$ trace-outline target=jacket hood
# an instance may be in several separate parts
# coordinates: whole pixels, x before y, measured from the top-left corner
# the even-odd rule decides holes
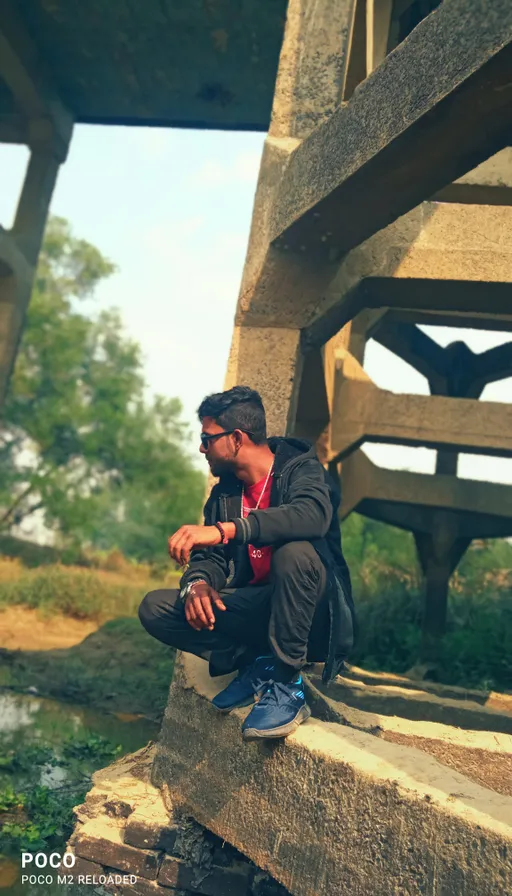
[[[281,472],[284,467],[293,461],[299,460],[301,461],[307,458],[317,458],[315,447],[308,440],[296,437],[289,436],[287,437],[270,437],[268,440],[269,449],[275,454],[275,472]]]

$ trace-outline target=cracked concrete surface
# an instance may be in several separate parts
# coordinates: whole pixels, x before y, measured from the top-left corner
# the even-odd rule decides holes
[[[217,714],[208,701],[226,682],[221,679],[210,680],[204,661],[182,654],[178,665],[153,766],[153,783],[167,790],[174,803],[182,805],[201,823],[232,844],[281,882],[295,896],[374,896],[417,896],[508,896],[512,891],[512,798],[478,782],[417,744],[432,739],[450,753],[450,748],[464,751],[466,744],[488,756],[508,760],[512,754],[510,735],[476,731],[462,731],[435,723],[401,720],[348,707],[323,695],[310,683],[315,713],[331,720],[313,717],[285,742],[243,744],[239,727],[246,711],[239,710],[226,717]],[[402,742],[390,742],[388,735],[399,732]]]

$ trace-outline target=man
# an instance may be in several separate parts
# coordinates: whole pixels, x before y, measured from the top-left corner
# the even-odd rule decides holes
[[[259,393],[243,385],[205,398],[197,412],[202,425],[201,448],[213,475],[219,477],[204,508],[204,525],[183,525],[169,540],[169,554],[181,565],[189,564],[181,579],[179,590],[158,590],[148,593],[139,609],[140,620],[149,633],[165,643],[209,660],[212,676],[238,670],[236,678],[212,700],[215,707],[224,712],[256,702],[242,725],[244,739],[287,736],[311,715],[305,700],[301,670],[308,661],[325,662],[324,681],[336,676],[353,644],[354,621],[349,572],[342,554],[338,514],[339,496],[310,444],[297,438],[267,438],[265,412]]]

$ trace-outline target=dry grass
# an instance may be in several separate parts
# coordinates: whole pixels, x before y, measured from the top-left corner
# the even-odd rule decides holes
[[[163,580],[152,578],[149,573],[149,568],[126,562],[124,569],[113,570],[103,569],[85,569],[81,567],[50,565],[33,569],[24,568],[20,561],[3,558],[0,562],[0,606],[21,605],[38,610],[44,617],[59,613],[78,619],[93,619],[99,623],[121,616],[134,616],[145,593],[164,584],[168,587],[176,587],[180,573],[170,572]]]

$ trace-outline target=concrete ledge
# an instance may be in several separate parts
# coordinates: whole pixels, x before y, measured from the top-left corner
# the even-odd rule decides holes
[[[401,685],[383,684],[371,685],[359,680],[338,675],[335,681],[325,686],[318,675],[313,675],[312,680],[320,691],[333,700],[370,713],[387,716],[396,716],[413,721],[438,723],[475,731],[498,732],[512,736],[512,712],[484,706],[468,698],[462,700],[451,697],[442,697],[418,687],[405,688]]]
[[[208,702],[225,682],[209,679],[205,663],[183,654],[177,667],[153,768],[153,783],[164,788],[201,823],[232,844],[282,883],[295,896],[329,896],[350,891],[355,896],[393,896],[397,894],[505,896],[512,891],[512,871],[509,858],[512,841],[512,799],[474,783],[421,750],[394,743],[339,723],[312,719],[284,743],[243,744],[240,734],[241,711],[221,717]]]

